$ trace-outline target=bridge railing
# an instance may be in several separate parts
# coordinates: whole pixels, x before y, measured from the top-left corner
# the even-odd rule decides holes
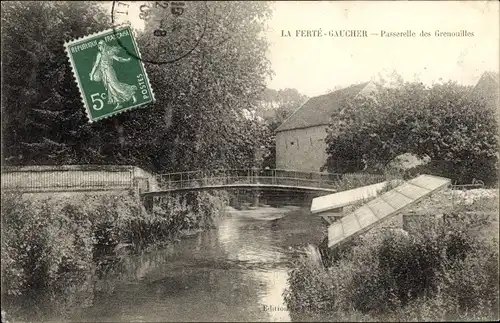
[[[263,184],[276,185],[299,186],[323,188],[338,188],[339,184],[343,180],[347,178],[364,178],[368,177],[375,181],[378,180],[383,181],[383,175],[363,174],[351,174],[329,173],[308,172],[288,170],[272,169],[222,169],[220,170],[204,170],[162,174],[157,174],[157,180],[161,190],[172,190],[177,189],[239,184]]]

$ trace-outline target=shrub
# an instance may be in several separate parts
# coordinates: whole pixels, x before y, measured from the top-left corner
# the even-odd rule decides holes
[[[50,204],[46,201],[36,203],[13,196],[6,195],[2,204],[2,259],[6,259],[2,264],[2,270],[5,275],[6,290],[8,294],[19,295],[28,289],[45,288],[55,285],[62,279],[66,272],[70,271],[76,273],[88,271],[92,258],[92,249],[94,242],[91,230],[91,224],[87,215],[71,205],[66,205],[57,213],[52,212]]]
[[[290,271],[288,280],[290,285],[294,286],[294,288],[286,290],[284,294],[284,298],[290,311],[294,312],[305,313],[303,312],[323,313],[328,312],[334,304],[334,294],[333,281],[322,267],[318,266],[306,258],[301,258],[294,260],[295,269]]]
[[[88,215],[72,205],[65,205],[56,212],[49,201],[31,201],[16,195],[4,194],[2,204],[2,292],[7,296],[25,296],[25,300],[41,307],[45,304],[52,302],[59,296],[69,290],[76,291],[84,284],[87,278],[87,273],[92,269],[92,252],[94,240]],[[62,306],[57,310],[64,311]]]
[[[325,316],[350,318],[368,315],[369,319],[382,320],[445,320],[467,317],[475,320],[493,318],[498,315],[499,288],[498,283],[498,239],[485,238],[482,234],[475,233],[471,228],[492,225],[483,223],[482,219],[476,219],[459,213],[446,215],[441,221],[429,219],[420,225],[420,230],[410,235],[402,230],[374,230],[356,239],[352,245],[337,253],[332,265],[326,270],[313,268],[311,264],[301,262],[290,272],[289,287],[285,294],[285,301],[291,311],[312,313]]]
[[[142,246],[162,241],[170,241],[177,238],[187,231],[194,231],[206,229],[213,227],[227,204],[227,196],[223,194],[212,195],[204,192],[199,193],[193,193],[181,194],[177,196],[168,196],[156,197],[152,214],[146,214],[141,217],[130,219],[127,223],[128,227],[126,231],[128,235],[126,240],[130,242],[141,242]]]
[[[360,187],[379,183],[384,181],[388,178],[385,175],[364,173],[360,172],[361,173],[343,174],[340,179],[335,181],[335,188],[339,190],[348,190]]]
[[[214,220],[224,204],[224,195],[213,196],[206,193],[192,194],[190,202],[185,198],[172,197],[164,198],[155,208],[153,213],[147,213],[138,200],[129,194],[112,193],[114,194],[80,194],[69,197],[56,194],[41,199],[38,195],[3,194],[1,215],[2,219],[1,265],[2,279],[2,295],[9,297],[9,314],[16,315],[14,307],[27,308],[32,312],[38,305],[39,311],[28,319],[41,319],[38,315],[48,314],[54,308],[62,314],[76,302],[87,302],[88,295],[93,295],[93,286],[90,281],[94,273],[103,274],[108,265],[117,266],[117,250],[122,246],[128,246],[137,251],[151,244],[171,241],[178,236],[181,230],[202,229],[214,225]],[[79,299],[79,292],[91,289],[89,293],[81,296],[85,299]],[[24,300],[28,303],[23,304],[18,302]],[[102,258],[105,254],[110,260]]]

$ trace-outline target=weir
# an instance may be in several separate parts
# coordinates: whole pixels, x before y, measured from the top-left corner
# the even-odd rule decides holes
[[[421,175],[408,181],[385,193],[364,205],[348,215],[333,223],[328,228],[328,247],[331,248],[341,245],[365,232],[375,226],[395,216],[408,207],[416,203],[435,192],[451,184],[451,179],[428,175]]]
[[[328,224],[332,224],[335,220],[344,216],[343,208],[345,207],[377,196],[378,192],[388,185],[388,182],[385,181],[380,183],[361,187],[315,198],[312,201],[310,210],[312,214],[320,215]]]

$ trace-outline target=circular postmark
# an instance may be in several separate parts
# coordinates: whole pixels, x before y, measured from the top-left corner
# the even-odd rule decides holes
[[[208,7],[206,1],[187,2],[183,1],[145,1],[141,2],[123,1],[113,1],[111,11],[111,20],[115,34],[119,24],[118,20],[134,25],[142,25],[140,34],[141,52],[141,57],[137,56],[132,49],[127,46],[117,38],[118,43],[130,56],[140,60],[145,63],[158,64],[156,65],[174,63],[191,54],[199,45],[206,32],[208,19]]]

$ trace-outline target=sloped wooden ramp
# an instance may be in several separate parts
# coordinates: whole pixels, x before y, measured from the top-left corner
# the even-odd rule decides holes
[[[377,196],[379,191],[385,187],[389,182],[385,181],[380,183],[374,184],[340,192],[314,198],[312,201],[310,210],[312,214],[321,216],[329,225],[336,221],[335,219],[345,216],[343,208],[365,200],[373,198]]]
[[[331,224],[328,228],[328,247],[332,247],[340,245],[365,232],[376,225],[393,217],[398,214],[406,208],[418,202],[432,193],[449,185],[451,181],[447,178],[440,177],[429,175],[421,175],[385,193],[364,205],[350,214]]]
[[[316,214],[344,207],[369,198],[377,196],[378,191],[384,188],[387,182],[383,182],[374,184],[340,192],[314,198],[312,201],[310,210],[312,214]]]

